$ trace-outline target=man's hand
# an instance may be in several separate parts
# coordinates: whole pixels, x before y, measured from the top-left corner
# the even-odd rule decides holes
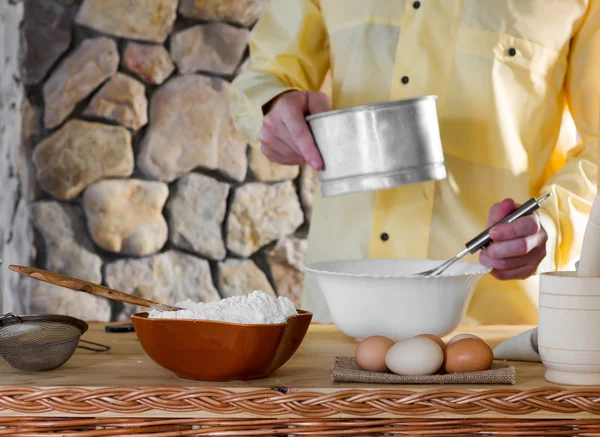
[[[316,171],[323,168],[322,158],[316,146],[310,130],[304,116],[329,110],[330,106],[329,99],[325,93],[305,91],[291,91],[278,96],[271,104],[264,119],[260,137],[262,153],[270,160],[277,163],[287,165],[300,165],[308,162]]]
[[[480,264],[493,269],[491,274],[498,279],[504,280],[515,279],[524,279],[534,274],[538,266],[546,255],[546,244],[548,237],[546,232],[541,225],[538,214],[534,213],[520,218],[511,223],[505,223],[497,225],[490,230],[490,235],[494,243],[480,252]],[[514,211],[519,206],[511,199],[506,199],[491,208],[488,218],[488,227]]]

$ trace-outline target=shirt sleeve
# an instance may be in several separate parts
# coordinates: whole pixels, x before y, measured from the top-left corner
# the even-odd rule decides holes
[[[540,210],[541,221],[549,236],[546,260],[540,265],[541,271],[559,270],[573,267],[579,256],[586,226],[594,199],[598,191],[598,154],[600,142],[600,0],[590,0],[587,13],[572,41],[569,59],[569,65],[565,85],[565,93],[568,106],[581,140],[568,154],[565,165],[548,179],[543,188],[541,193],[552,192],[553,196],[545,202]]]
[[[252,31],[249,44],[250,54],[250,65],[247,71],[241,74],[234,80],[230,109],[234,125],[252,146],[258,146],[263,116],[262,107],[277,95],[292,89],[318,91],[329,68],[329,47],[327,34],[320,8],[319,0],[271,0],[266,10]]]

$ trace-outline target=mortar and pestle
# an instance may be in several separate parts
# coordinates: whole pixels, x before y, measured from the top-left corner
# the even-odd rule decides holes
[[[600,193],[594,201],[586,229],[577,272],[563,271],[544,273],[540,274],[539,316],[538,327],[511,338],[494,349],[494,358],[527,361],[542,361],[546,369],[544,378],[549,382],[564,385],[572,385],[585,386],[600,385]]]
[[[600,198],[599,194],[594,201],[585,233],[577,272],[561,272],[545,273],[540,276],[540,293],[538,331],[538,348],[541,359],[546,369],[545,376],[547,381],[558,384],[575,385],[600,385]]]

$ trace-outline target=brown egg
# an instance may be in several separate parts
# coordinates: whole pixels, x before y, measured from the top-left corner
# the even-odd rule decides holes
[[[444,368],[447,373],[462,373],[467,372],[488,370],[491,366],[493,362],[493,352],[489,345],[484,341],[478,338],[465,338],[448,345],[445,354],[445,363]]]
[[[418,335],[418,337],[423,337],[428,338],[432,340],[438,344],[442,350],[442,352],[445,352],[446,347],[446,343],[440,338],[434,335],[430,334],[420,334],[422,335]]]
[[[367,371],[376,372],[386,372],[388,369],[385,362],[385,356],[389,349],[394,345],[394,341],[384,336],[371,336],[360,342],[355,351],[355,359],[360,368]]]
[[[463,334],[459,334],[453,337],[449,340],[447,344],[450,345],[455,342],[464,339],[469,338],[473,338],[480,339],[480,337],[478,337],[472,334],[465,333]]]

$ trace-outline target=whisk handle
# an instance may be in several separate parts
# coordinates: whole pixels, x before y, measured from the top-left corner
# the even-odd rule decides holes
[[[493,242],[490,236],[489,231],[495,226],[502,223],[511,223],[521,217],[532,214],[535,211],[540,208],[540,204],[552,194],[548,193],[539,199],[532,198],[525,203],[513,212],[497,222],[484,231],[466,244],[466,247],[469,251],[469,253],[473,254],[479,250],[488,246]]]

